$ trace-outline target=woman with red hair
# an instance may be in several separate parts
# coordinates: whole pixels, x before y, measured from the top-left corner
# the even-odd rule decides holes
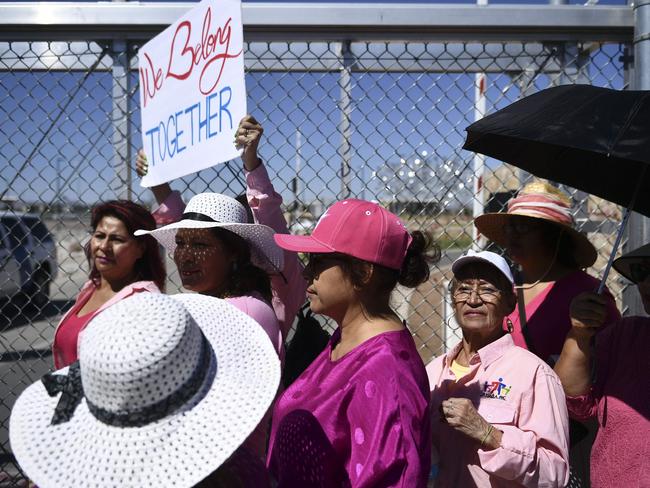
[[[166,274],[163,262],[156,240],[150,236],[134,237],[135,229],[156,229],[156,222],[148,210],[138,204],[125,200],[112,200],[93,207],[91,218],[91,237],[85,248],[90,268],[89,281],[84,284],[72,308],[67,311],[57,326],[52,347],[55,367],[59,369],[69,365],[77,360],[77,345],[79,335],[94,316],[111,305],[135,293],[146,292],[158,293],[164,290]]]

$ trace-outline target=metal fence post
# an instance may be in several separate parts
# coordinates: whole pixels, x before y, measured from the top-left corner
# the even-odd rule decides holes
[[[634,90],[650,90],[650,0],[635,0],[633,5],[635,22],[634,35],[634,69],[631,86]],[[624,251],[628,252],[650,242],[650,220],[634,211],[630,216],[627,231],[627,241]],[[623,295],[624,312],[627,307],[627,315],[645,315],[642,303],[636,287],[627,287]]]
[[[114,167],[115,175],[112,186],[116,198],[131,199],[132,195],[131,186],[131,161],[129,96],[131,85],[131,78],[129,72],[129,64],[128,45],[125,40],[114,40],[113,44],[112,89],[112,123],[113,131],[112,140],[114,152]]]
[[[558,53],[558,57],[562,68],[561,72],[552,83],[554,85],[577,84],[591,84],[591,79],[589,73],[590,54],[588,50],[574,42],[570,42],[562,45]],[[574,218],[579,227],[586,232],[593,231],[595,227],[593,222],[590,222],[589,201],[588,202],[589,194],[579,190],[572,192],[572,196],[574,203]],[[563,190],[571,192],[565,186]]]
[[[342,65],[340,75],[340,99],[339,106],[341,113],[341,118],[340,131],[342,139],[340,148],[341,164],[341,186],[339,199],[344,199],[350,197],[350,185],[351,133],[352,87],[352,66],[354,62],[350,47],[350,41],[345,41],[341,43],[341,53]]]

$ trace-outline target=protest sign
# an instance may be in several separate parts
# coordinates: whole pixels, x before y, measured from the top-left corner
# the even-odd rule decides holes
[[[151,187],[237,157],[242,153],[232,143],[240,119],[246,114],[246,97],[244,77],[243,38],[240,0],[203,0],[184,16],[139,49],[139,73],[143,147],[149,162],[148,174],[142,178],[142,186]]]

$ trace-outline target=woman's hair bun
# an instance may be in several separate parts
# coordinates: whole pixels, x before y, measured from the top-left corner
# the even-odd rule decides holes
[[[440,260],[441,252],[439,247],[428,232],[415,231],[411,233],[412,241],[407,251],[400,273],[398,281],[401,285],[411,288],[415,288],[420,284],[428,280],[430,275],[430,266],[436,263]]]

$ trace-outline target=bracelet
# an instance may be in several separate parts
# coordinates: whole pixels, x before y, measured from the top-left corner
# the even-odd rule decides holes
[[[480,445],[482,449],[483,447],[485,442],[493,431],[493,427],[492,424],[488,424],[489,426],[486,433],[481,441]]]

